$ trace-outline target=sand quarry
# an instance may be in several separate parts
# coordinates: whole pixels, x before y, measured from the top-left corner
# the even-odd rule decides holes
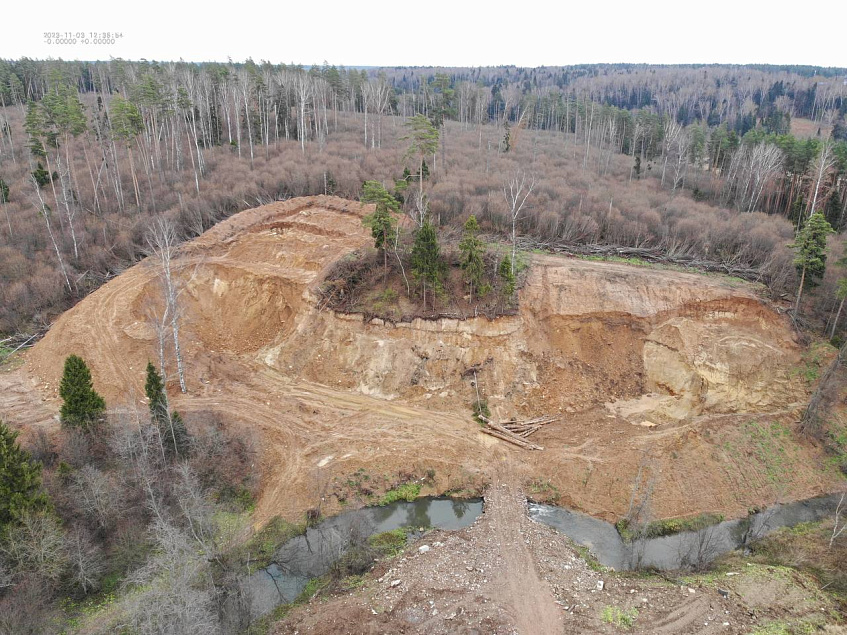
[[[426,479],[423,494],[488,491],[488,512],[473,527],[441,538],[442,545],[425,559],[414,550],[396,562],[378,566],[360,592],[294,611],[276,632],[351,633],[614,632],[599,618],[604,605],[637,606],[648,617],[634,632],[748,632],[781,596],[790,599],[796,584],[774,591],[772,578],[737,585],[728,601],[713,588],[695,589],[608,576],[589,569],[562,535],[530,521],[520,509],[525,496],[552,501],[613,521],[627,513],[635,490],[651,492],[650,507],[655,518],[714,512],[740,517],[750,508],[836,490],[840,477],[822,468],[821,450],[790,435],[811,389],[801,375],[805,356],[786,320],[749,285],[729,278],[533,254],[518,314],[496,319],[445,319],[393,324],[324,310],[315,291],[334,262],[371,241],[361,221],[367,207],[334,197],[312,197],[277,203],[239,213],[182,247],[173,263],[181,292],[183,345],[188,393],[180,394],[173,369],[169,386],[172,404],[188,418],[214,417],[258,439],[261,489],[255,516],[257,527],[275,515],[298,521],[310,507],[333,514],[407,478]],[[152,317],[162,312],[161,278],[154,262],[144,261],[115,278],[62,316],[16,368],[0,373],[0,413],[23,431],[57,429],[57,390],[64,358],[74,352],[87,359],[97,388],[111,407],[142,407],[145,363],[157,359],[157,339]],[[555,414],[562,418],[532,436],[542,451],[525,451],[481,433],[470,412],[478,387],[496,419]]]
[[[365,206],[333,197],[312,197],[271,204],[237,214],[181,248],[174,264],[181,291],[183,344],[188,394],[180,395],[173,370],[169,387],[174,406],[191,417],[214,413],[231,425],[250,429],[260,439],[262,488],[257,513],[258,524],[277,514],[297,519],[322,496],[324,514],[341,509],[331,492],[356,471],[391,481],[401,474],[434,475],[424,494],[483,487],[498,456],[510,457],[518,479],[534,494],[612,521],[627,513],[635,483],[650,480],[655,517],[681,516],[706,511],[742,516],[751,506],[811,496],[831,489],[837,477],[817,470],[818,448],[792,444],[776,466],[747,442],[749,426],[791,428],[810,390],[798,373],[804,355],[784,317],[757,296],[755,287],[731,279],[555,256],[534,256],[517,315],[499,318],[445,319],[394,324],[322,310],[315,290],[334,261],[371,242],[361,220]],[[2,374],[5,416],[14,424],[53,426],[63,358],[80,353],[91,367],[95,385],[111,406],[143,402],[144,367],[157,357],[157,338],[151,317],[162,312],[159,270],[149,259],[119,275],[61,317],[15,372]],[[471,416],[474,366],[480,391],[496,418],[558,414],[563,418],[532,436],[544,451],[524,451],[482,434]]]

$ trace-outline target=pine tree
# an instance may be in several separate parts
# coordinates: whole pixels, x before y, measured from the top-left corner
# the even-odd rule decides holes
[[[512,270],[512,262],[508,252],[501,262],[498,270],[498,274],[501,279],[503,294],[507,300],[511,300],[515,292],[516,282],[515,276]]]
[[[32,175],[39,187],[43,187],[51,182],[51,177],[48,171],[44,169],[43,165],[38,161],[36,169],[32,173]]]
[[[42,510],[48,506],[48,501],[45,493],[41,491],[41,464],[33,460],[28,452],[22,449],[16,440],[18,434],[0,421],[0,534],[3,527],[18,520],[24,512]]]
[[[484,245],[478,237],[479,226],[475,215],[470,215],[464,226],[464,235],[459,244],[461,255],[461,266],[465,273],[465,280],[470,288],[470,297],[472,303],[475,288],[480,296],[484,296],[488,291],[488,286],[483,282],[484,266],[482,256],[484,252]]]
[[[145,392],[148,398],[152,422],[157,426],[165,453],[172,457],[174,456],[181,457],[187,456],[190,450],[190,437],[181,415],[176,411],[172,411],[169,416],[169,407],[163,381],[153,364],[148,361],[147,370],[147,378],[145,384]]]
[[[70,355],[65,362],[63,376],[60,385],[60,395],[64,402],[60,411],[61,422],[65,426],[84,429],[89,429],[98,423],[105,413],[106,406],[102,397],[94,390],[90,372],[83,359],[76,355]]]
[[[795,241],[790,245],[796,252],[794,263],[801,277],[794,309],[795,316],[798,311],[803,290],[805,286],[815,286],[818,279],[823,277],[826,267],[827,236],[834,231],[821,212],[814,212],[804,226],[797,234]]]
[[[412,273],[415,279],[422,287],[424,308],[426,308],[428,287],[434,293],[440,293],[442,288],[442,279],[445,267],[441,257],[440,250],[435,229],[427,220],[418,230],[415,235],[415,239],[412,251]]]
[[[421,113],[406,121],[404,125],[409,130],[409,134],[400,139],[405,140],[410,140],[410,145],[406,153],[406,158],[415,157],[419,159],[419,169],[417,175],[419,179],[419,188],[420,196],[423,196],[423,182],[429,176],[429,169],[425,162],[425,156],[434,155],[438,148],[439,133],[430,120]]]

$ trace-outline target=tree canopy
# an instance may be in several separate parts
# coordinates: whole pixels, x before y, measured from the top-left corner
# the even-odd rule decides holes
[[[412,251],[412,275],[422,288],[424,304],[426,307],[427,288],[435,295],[442,290],[442,281],[445,265],[441,257],[440,249],[435,228],[431,223],[425,221],[415,234],[415,239]]]
[[[795,314],[799,309],[799,305],[804,286],[814,286],[823,277],[826,267],[827,236],[835,232],[821,212],[813,213],[798,233],[794,242],[790,245],[796,252],[794,263],[801,277],[795,307]]]
[[[5,526],[18,520],[24,512],[41,510],[48,506],[47,496],[41,489],[41,464],[33,460],[30,454],[19,446],[17,439],[18,434],[0,420],[0,531]]]
[[[190,436],[181,415],[175,411],[169,413],[168,401],[163,380],[153,364],[148,362],[146,370],[147,376],[145,384],[145,390],[151,415],[152,422],[157,426],[163,449],[168,456],[187,456],[190,450]]]
[[[459,244],[459,248],[461,255],[461,265],[465,275],[465,281],[469,287],[472,302],[475,289],[479,295],[486,295],[488,288],[483,279],[484,269],[483,255],[485,250],[483,242],[478,238],[479,226],[475,215],[471,215],[466,222],[463,229],[463,237]]]
[[[63,376],[60,385],[59,393],[64,402],[60,411],[60,417],[63,425],[75,428],[88,429],[96,425],[105,413],[105,401],[94,389],[90,371],[82,358],[72,354],[65,361]]]

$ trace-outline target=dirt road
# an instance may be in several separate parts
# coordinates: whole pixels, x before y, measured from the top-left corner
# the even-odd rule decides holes
[[[550,585],[540,578],[523,532],[526,509],[526,499],[522,491],[516,488],[514,479],[500,472],[486,493],[486,515],[490,517],[489,548],[500,553],[502,560],[491,596],[492,601],[506,609],[518,633],[556,633],[561,631],[563,622],[561,610],[554,603]]]

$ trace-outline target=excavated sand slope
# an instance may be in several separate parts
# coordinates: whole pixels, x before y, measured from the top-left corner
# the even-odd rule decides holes
[[[699,511],[691,493],[706,499],[706,508],[736,512],[761,499],[810,494],[826,488],[826,477],[798,472],[788,486],[763,483],[738,492],[738,475],[698,437],[700,416],[726,416],[726,427],[752,415],[784,416],[804,398],[806,389],[791,372],[801,354],[785,321],[756,297],[750,286],[714,277],[548,256],[534,256],[518,315],[496,319],[443,320],[393,324],[323,310],[313,292],[335,260],[371,241],[361,222],[365,207],[334,197],[313,197],[272,204],[236,215],[182,248],[175,264],[181,290],[182,328],[189,395],[176,396],[174,370],[169,381],[177,406],[188,412],[214,411],[236,423],[247,424],[263,433],[266,488],[259,514],[298,513],[314,499],[314,483],[363,469],[389,473],[400,469],[434,467],[439,490],[486,473],[492,440],[479,434],[468,416],[475,393],[472,368],[477,368],[478,387],[496,415],[562,413],[565,419],[537,437],[545,451],[520,455],[528,476],[567,490],[564,501],[607,518],[625,512],[636,471],[649,454],[654,479],[664,472],[664,487],[653,504],[664,515]],[[147,261],[118,276],[64,315],[28,356],[27,369],[44,393],[55,395],[65,355],[81,353],[91,367],[96,387],[112,405],[139,400],[147,359],[157,359],[157,337],[152,318],[163,311],[156,263]]]

